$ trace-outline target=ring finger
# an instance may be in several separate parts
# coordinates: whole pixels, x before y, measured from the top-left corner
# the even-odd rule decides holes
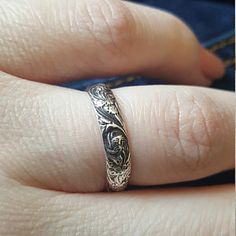
[[[103,144],[94,110],[87,93],[46,85],[17,78],[1,73],[0,81],[0,168],[3,173],[28,185],[38,186],[44,188],[74,192],[103,191],[105,184],[105,165]],[[191,180],[199,178],[232,168],[234,164],[234,97],[232,93],[202,88],[170,86],[149,86],[145,87],[134,87],[115,89],[114,93],[121,108],[123,116],[128,132],[132,161],[132,174],[129,184],[138,185],[153,185]]]

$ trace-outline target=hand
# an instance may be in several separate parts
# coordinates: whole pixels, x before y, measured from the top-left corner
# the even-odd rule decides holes
[[[172,16],[157,10],[117,1],[99,1],[102,10],[107,11],[104,19],[101,11],[94,6],[93,1],[33,1],[0,1],[1,16],[0,27],[6,33],[1,33],[0,49],[1,53],[0,66],[6,73],[0,73],[0,235],[181,235],[234,235],[234,188],[230,185],[198,188],[137,190],[118,193],[103,193],[105,182],[105,168],[103,146],[95,114],[87,93],[57,87],[31,81],[54,83],[69,79],[111,74],[143,71],[160,76],[173,82],[199,84],[205,84],[222,73],[221,63],[215,58],[202,49],[198,52],[199,45],[196,40],[187,40],[186,50],[177,45],[183,45],[186,39],[179,39],[175,27],[179,26],[183,36],[193,36],[183,23]],[[132,175],[129,184],[141,186],[154,185],[192,180],[230,169],[234,167],[234,97],[232,93],[203,88],[180,86],[147,86],[115,89],[114,93],[120,106],[128,132],[132,157]],[[151,22],[158,22],[156,18],[160,19],[160,28],[153,28]],[[135,24],[137,33],[135,39],[131,30]],[[168,57],[173,59],[171,68]],[[126,33],[128,25],[131,33]],[[190,76],[190,66],[194,72]],[[174,48],[165,47],[163,51],[163,44]],[[134,44],[125,44],[134,40]],[[220,69],[213,69],[217,64]]]

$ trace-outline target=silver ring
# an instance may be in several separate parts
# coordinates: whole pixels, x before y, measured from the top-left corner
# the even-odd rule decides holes
[[[105,151],[106,169],[107,183],[108,191],[122,191],[127,187],[129,178],[131,173],[131,159],[129,149],[128,140],[120,110],[114,95],[111,90],[104,84],[97,84],[88,88],[88,93],[91,99],[95,109],[102,136]]]

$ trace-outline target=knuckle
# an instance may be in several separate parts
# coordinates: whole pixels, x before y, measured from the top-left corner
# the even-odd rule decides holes
[[[86,13],[86,17],[85,17],[89,31],[98,43],[102,44],[104,47],[113,53],[121,53],[133,37],[134,30],[135,28],[133,19],[128,9],[125,4],[119,1],[111,1],[105,0],[101,1],[95,0],[90,0],[85,3]]]
[[[212,159],[215,147],[220,144],[220,142],[222,135],[222,124],[224,119],[218,107],[207,94],[198,91],[187,89],[179,91],[175,91],[173,97],[174,104],[171,112],[173,117],[169,122],[173,131],[169,137],[174,138],[173,152],[175,152],[174,156],[179,158],[187,169],[191,171],[197,171],[203,169]]]

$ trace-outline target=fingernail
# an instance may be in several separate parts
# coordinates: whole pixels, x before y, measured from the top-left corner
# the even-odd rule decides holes
[[[225,72],[225,68],[222,60],[218,57],[209,51],[202,47],[201,46],[200,53],[201,65],[204,76],[211,80],[215,80],[220,78],[223,77],[223,76]]]

